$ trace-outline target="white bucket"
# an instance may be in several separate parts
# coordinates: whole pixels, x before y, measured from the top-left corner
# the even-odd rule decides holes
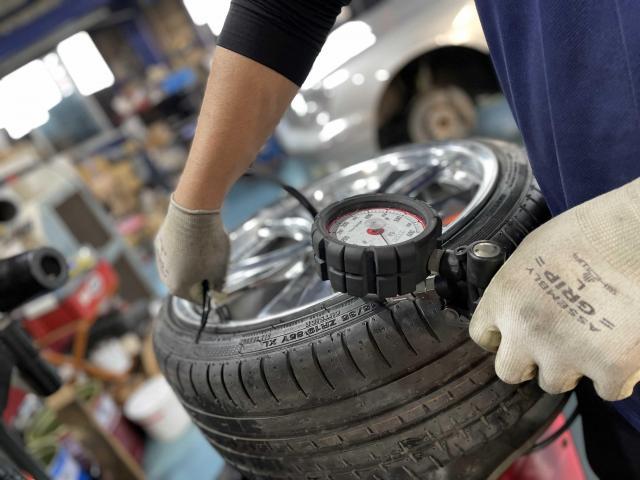
[[[123,346],[120,340],[115,339],[111,339],[102,342],[90,353],[89,358],[93,364],[103,369],[116,374],[124,374],[128,372],[132,366],[132,358]]]
[[[159,375],[146,381],[131,394],[124,406],[124,412],[126,417],[142,426],[150,436],[160,441],[170,441],[180,436],[191,423],[190,418],[171,389],[165,378]]]

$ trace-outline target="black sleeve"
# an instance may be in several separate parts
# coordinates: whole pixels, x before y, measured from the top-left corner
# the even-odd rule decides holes
[[[233,0],[218,43],[219,45],[256,61],[276,71],[300,86],[304,82],[342,7],[348,5],[351,0]]]

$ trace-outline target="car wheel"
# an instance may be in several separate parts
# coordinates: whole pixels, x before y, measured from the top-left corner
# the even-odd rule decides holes
[[[387,148],[410,142],[440,141],[468,137],[478,130],[478,103],[487,95],[499,94],[500,88],[488,55],[484,53],[470,48],[448,46],[427,52],[409,63],[396,74],[385,89],[378,106],[378,142],[381,148]]]
[[[434,88],[424,93],[418,94],[410,103],[407,118],[407,128],[411,142],[420,143],[432,140],[443,140],[468,137],[474,129],[476,124],[476,114],[474,102],[468,94],[460,88],[455,86],[449,86],[441,88]]]
[[[562,406],[563,397],[545,395],[533,382],[507,386],[494,373],[494,357],[471,342],[465,322],[442,313],[440,301],[432,290],[389,304],[334,293],[314,275],[308,236],[311,220],[289,198],[267,209],[232,234],[234,254],[227,285],[228,298],[209,321],[198,344],[194,340],[199,327],[199,306],[169,297],[154,327],[154,344],[160,367],[192,418],[213,446],[248,479],[484,479],[500,471],[547,426]],[[534,181],[524,153],[519,147],[497,142],[463,141],[409,147],[348,168],[309,187],[306,194],[320,207],[353,194],[379,190],[394,191],[430,201],[445,219],[445,245],[450,248],[483,238],[494,239],[510,253],[528,232],[549,218],[549,212]]]

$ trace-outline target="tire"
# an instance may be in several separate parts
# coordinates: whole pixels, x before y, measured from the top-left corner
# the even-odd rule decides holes
[[[494,357],[471,342],[466,325],[450,323],[440,314],[441,303],[432,291],[424,297],[407,299],[391,306],[344,295],[335,296],[319,305],[303,309],[273,325],[221,333],[214,324],[206,328],[198,344],[193,343],[197,327],[178,322],[168,300],[154,328],[155,350],[163,372],[193,419],[217,451],[247,478],[328,480],[365,479],[483,479],[504,469],[518,451],[534,439],[556,414],[564,397],[546,395],[532,382],[516,386],[504,384],[494,374]],[[549,212],[534,181],[523,151],[516,146],[488,142],[500,161],[500,181],[476,217],[447,242],[448,248],[491,237],[511,252],[527,233],[549,218]]]

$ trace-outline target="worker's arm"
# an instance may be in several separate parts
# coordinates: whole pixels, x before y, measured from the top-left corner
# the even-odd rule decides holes
[[[341,9],[349,1],[343,0],[233,0],[214,58],[194,139],[185,168],[156,241],[156,257],[161,278],[174,295],[195,299],[200,284],[206,279],[213,288],[221,288],[225,276],[229,253],[229,242],[221,222],[219,210],[226,194],[235,181],[245,172],[272,131],[307,75]]]
[[[245,172],[289,105],[298,88],[292,81],[273,70],[230,50],[218,46],[215,53],[194,139],[186,165],[174,194],[174,200],[185,208],[211,210],[221,208],[226,193],[236,180]]]

